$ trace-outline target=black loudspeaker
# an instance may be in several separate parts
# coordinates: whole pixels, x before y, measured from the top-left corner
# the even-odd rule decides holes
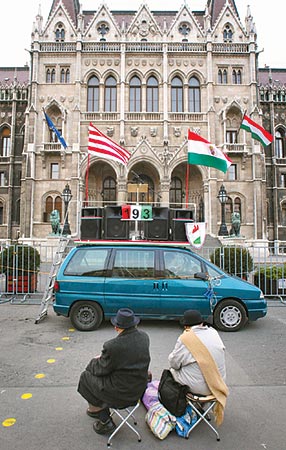
[[[193,222],[193,211],[192,211],[188,209],[174,209],[170,210],[170,217],[172,232],[172,241],[186,242],[187,240],[185,229],[185,223],[189,222]]]
[[[145,238],[153,240],[169,240],[169,209],[162,207],[152,207],[152,216],[153,220],[146,222],[145,229]]]
[[[104,239],[128,239],[128,221],[121,221],[121,206],[110,206],[105,208],[104,217]]]
[[[87,207],[83,207],[81,211],[81,217],[102,217],[102,208]]]
[[[88,207],[82,208],[81,227],[81,240],[95,240],[102,239],[102,223],[103,219],[102,214],[102,208],[95,208]]]

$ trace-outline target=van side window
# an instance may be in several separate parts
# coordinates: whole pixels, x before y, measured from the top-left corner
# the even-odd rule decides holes
[[[164,266],[164,278],[194,278],[194,274],[202,271],[201,262],[195,258],[190,255],[183,252],[165,251],[163,252]]]
[[[64,273],[65,275],[82,276],[97,277],[101,277],[105,276],[105,271],[107,258],[109,251],[108,249],[94,249],[82,248],[75,253],[73,257],[68,264],[66,268]]]
[[[155,274],[155,252],[150,250],[126,249],[117,249],[115,253],[115,258],[112,273],[112,277],[131,278],[154,278]]]

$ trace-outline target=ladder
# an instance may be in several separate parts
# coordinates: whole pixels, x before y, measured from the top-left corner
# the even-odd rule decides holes
[[[61,236],[59,242],[53,261],[50,271],[48,279],[44,293],[41,301],[40,308],[38,315],[34,323],[37,324],[47,316],[48,307],[53,298],[53,290],[57,273],[58,273],[59,268],[64,256],[65,256],[66,249],[71,238],[66,236]]]

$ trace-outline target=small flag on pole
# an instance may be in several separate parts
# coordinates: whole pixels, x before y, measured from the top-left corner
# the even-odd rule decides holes
[[[267,131],[265,129],[255,122],[245,114],[244,115],[241,125],[239,127],[251,133],[253,139],[260,141],[260,143],[264,146],[268,146],[273,140],[273,136]]]
[[[213,167],[225,173],[228,169],[232,162],[222,151],[205,139],[199,135],[189,130],[188,133],[188,164],[201,165],[211,167]]]
[[[46,113],[44,110],[44,114],[49,128],[54,132],[62,146],[66,149],[67,148],[67,144],[65,140],[62,136],[60,132],[55,126],[51,119],[50,118]]]
[[[90,122],[89,129],[88,152],[91,154],[95,154],[105,159],[111,159],[126,165],[131,155],[127,150],[117,144],[106,136],[91,123]]]

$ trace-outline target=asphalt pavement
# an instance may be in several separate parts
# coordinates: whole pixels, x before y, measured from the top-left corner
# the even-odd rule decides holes
[[[104,323],[99,330],[87,333],[80,332],[73,329],[68,319],[56,316],[50,306],[47,318],[38,324],[34,324],[40,306],[33,304],[14,304],[6,303],[0,305],[1,340],[0,351],[0,450],[72,450],[101,449],[106,447],[107,438],[96,434],[91,427],[94,420],[86,415],[86,402],[77,392],[77,385],[80,374],[91,358],[100,353],[104,341],[116,335],[109,322]],[[142,436],[142,442],[138,443],[134,434],[125,427],[113,440],[112,448],[118,450],[134,449],[143,450],[171,449],[222,450],[286,450],[285,428],[286,424],[286,305],[271,300],[266,317],[250,324],[238,333],[220,333],[226,347],[227,371],[227,382],[230,392],[227,402],[224,422],[219,430],[222,439],[217,443],[215,436],[205,424],[200,424],[191,434],[188,440],[180,437],[173,431],[163,442],[153,436],[145,421],[146,409],[141,405],[137,414],[138,428]],[[149,334],[151,342],[151,369],[154,379],[159,379],[162,371],[167,365],[167,358],[181,332],[179,323],[158,321],[143,321],[139,326]]]

